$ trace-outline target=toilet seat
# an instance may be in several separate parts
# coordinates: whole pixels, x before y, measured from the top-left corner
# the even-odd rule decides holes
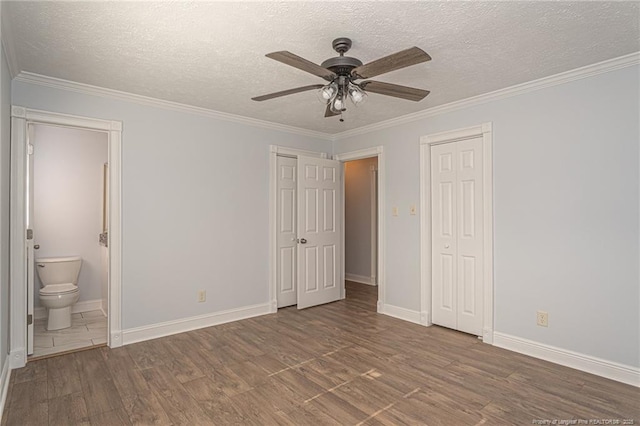
[[[72,283],[64,283],[62,284],[51,284],[44,287],[39,290],[39,294],[42,296],[61,295],[74,293],[79,291],[78,287]]]

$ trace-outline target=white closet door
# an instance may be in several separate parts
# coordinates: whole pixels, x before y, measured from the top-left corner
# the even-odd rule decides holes
[[[455,143],[457,150],[457,254],[456,258],[458,287],[457,303],[457,329],[471,334],[482,335],[483,315],[483,222],[482,137],[460,141]]]
[[[277,251],[277,307],[280,308],[297,304],[296,267],[297,236],[296,231],[297,185],[297,159],[293,158],[277,156],[277,221],[276,225]]]
[[[482,137],[472,139],[431,146],[432,205],[432,266],[433,310],[432,319],[434,323],[477,335],[482,335],[483,309],[482,303],[483,275],[483,242]]]
[[[449,144],[435,145],[431,147],[432,219],[432,323],[451,328],[457,328],[457,275],[456,260],[457,224],[456,211],[456,152],[454,142]]]
[[[297,305],[299,309],[335,301],[340,298],[339,274],[341,239],[341,169],[339,161],[299,156],[298,161],[298,246],[298,282]]]

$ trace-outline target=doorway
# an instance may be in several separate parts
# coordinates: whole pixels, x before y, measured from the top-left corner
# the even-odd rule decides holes
[[[344,179],[345,219],[344,223],[345,231],[345,281],[346,299],[367,310],[375,311],[378,298],[377,275],[377,242],[378,182],[378,156],[344,162]]]
[[[271,145],[270,160],[270,227],[270,283],[269,288],[270,312],[276,313],[278,309],[278,293],[280,288],[294,288],[293,284],[281,285],[282,276],[278,271],[286,271],[281,266],[278,243],[278,224],[279,220],[278,209],[278,157],[287,157],[296,158],[303,156],[321,158],[326,158],[327,154]],[[334,159],[342,163],[349,161],[373,157],[377,157],[378,161],[377,179],[378,193],[377,230],[376,235],[377,241],[376,266],[377,298],[376,311],[384,314],[385,301],[384,258],[385,254],[384,237],[384,219],[382,212],[385,200],[384,180],[385,176],[383,148],[381,146],[335,155]],[[345,260],[344,256],[345,238],[344,227],[340,225],[338,231],[340,235],[340,242],[335,253],[335,260],[338,267],[338,283],[340,292],[339,299],[345,299]],[[336,175],[339,180],[341,187],[337,212],[336,223],[343,224],[345,220],[344,203],[344,193],[343,164]],[[290,276],[296,276],[294,272],[290,272]],[[295,237],[289,235],[289,240]]]
[[[108,184],[108,132],[36,123],[28,123],[28,144],[27,227],[32,230],[34,257],[28,260],[28,269],[35,269],[32,280],[28,279],[28,313],[33,315],[32,324],[28,324],[28,352],[29,360],[107,344],[108,250],[107,244]],[[52,268],[64,268],[70,264],[71,275],[76,274],[75,282],[60,284],[61,280],[55,277],[48,283]],[[68,297],[69,304],[59,316],[47,302],[52,296],[56,301]],[[66,286],[72,291],[57,291],[60,286]],[[70,320],[68,324],[57,323]]]
[[[106,343],[111,347],[122,346],[121,315],[121,195],[121,122],[96,119],[28,109],[12,105],[11,128],[11,232],[10,263],[11,325],[10,350],[11,368],[20,368],[26,364],[32,342],[35,311],[30,308],[29,297],[33,297],[36,277],[35,269],[36,247],[33,237],[33,229],[28,227],[29,212],[33,204],[29,202],[30,166],[33,156],[29,154],[34,149],[30,133],[37,126],[53,126],[60,128],[97,132],[106,135],[108,172],[104,169],[97,171],[99,180],[105,178],[106,193],[102,193],[103,187],[98,188],[98,197],[104,196],[105,222],[108,232],[102,237],[107,246],[107,259],[99,260],[106,263],[107,282],[106,291],[106,301],[104,305],[102,290],[100,296],[100,310],[106,309],[107,320],[106,329]],[[99,215],[97,220],[100,224],[102,219]],[[98,245],[98,234],[95,239]]]

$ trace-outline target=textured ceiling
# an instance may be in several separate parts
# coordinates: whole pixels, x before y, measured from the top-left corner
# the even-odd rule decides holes
[[[15,69],[59,78],[333,134],[628,54],[640,51],[640,2],[428,2],[325,2],[10,2],[3,5],[3,35],[13,53]],[[353,39],[353,47],[348,54],[366,62],[415,45],[432,55],[432,61],[379,76],[377,80],[428,89],[432,93],[419,103],[371,94],[366,103],[357,108],[350,106],[341,124],[337,117],[323,118],[324,108],[313,91],[262,102],[251,101],[251,97],[280,90],[324,82],[317,77],[264,57],[267,52],[288,50],[318,64],[336,53],[331,48],[332,39],[343,36]]]

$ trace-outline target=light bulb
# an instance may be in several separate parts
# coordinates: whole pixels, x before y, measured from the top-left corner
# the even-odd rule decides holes
[[[356,106],[364,101],[367,94],[358,87],[356,85],[350,84],[349,87],[349,95],[352,101]]]
[[[344,108],[344,104],[343,100],[339,97],[337,97],[334,102],[333,106],[336,111],[340,111]]]
[[[335,83],[331,83],[326,85],[319,89],[318,93],[321,100],[325,102],[330,100],[330,99],[334,97],[337,91],[337,84]]]

